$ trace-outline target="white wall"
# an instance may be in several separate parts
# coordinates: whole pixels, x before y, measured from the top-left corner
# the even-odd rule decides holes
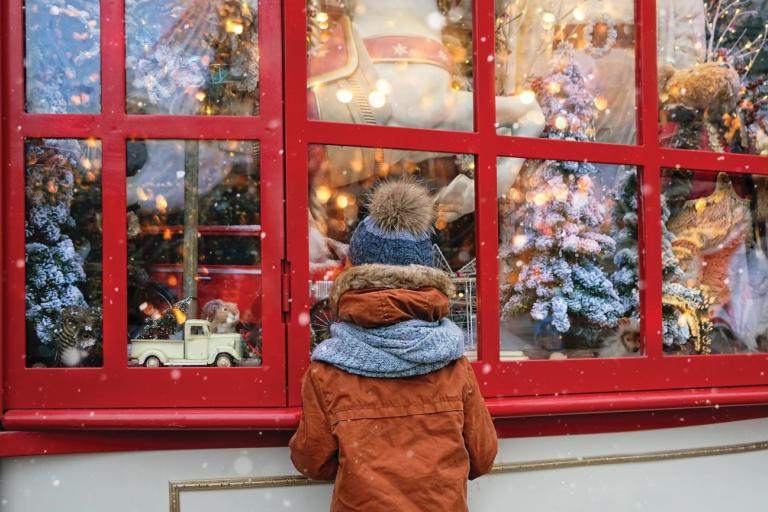
[[[734,512],[768,510],[768,450],[749,453],[668,461],[585,467],[487,476],[469,484],[470,508],[473,512],[505,510],[528,511],[629,511],[680,512],[689,510]],[[168,481],[176,480],[227,478],[294,474],[285,448],[137,452],[9,458],[0,460],[0,512],[60,512],[65,511],[152,512],[169,510]],[[768,418],[723,424],[641,432],[502,440],[498,463],[603,455],[640,453],[701,447],[709,447],[768,440]],[[308,512],[329,510],[330,485],[300,487],[188,492],[181,494],[181,512],[219,511],[224,512],[290,510]]]

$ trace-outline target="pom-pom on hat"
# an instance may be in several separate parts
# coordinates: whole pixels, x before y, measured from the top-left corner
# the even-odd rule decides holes
[[[352,265],[371,264],[408,265],[413,264],[432,266],[432,247],[431,238],[435,216],[435,205],[434,198],[424,186],[409,180],[393,180],[382,183],[374,190],[369,203],[369,215],[357,226],[350,241],[349,254]]]

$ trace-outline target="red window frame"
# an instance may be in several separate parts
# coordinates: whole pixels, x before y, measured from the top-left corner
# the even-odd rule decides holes
[[[662,353],[661,226],[660,186],[661,168],[675,166],[710,171],[768,174],[768,160],[760,156],[725,154],[661,148],[659,141],[656,48],[656,1],[635,0],[637,103],[638,145],[623,145],[498,136],[495,129],[494,0],[474,0],[474,131],[456,132],[322,122],[307,119],[306,105],[301,101],[287,101],[285,115],[288,155],[286,159],[287,213],[287,252],[296,284],[309,281],[307,235],[308,146],[318,144],[391,148],[452,153],[470,153],[476,156],[476,251],[478,266],[478,360],[473,365],[486,398],[701,388],[768,385],[768,354],[683,357],[667,357]],[[639,276],[647,285],[639,292],[642,310],[641,334],[647,351],[643,357],[621,359],[576,359],[564,361],[543,360],[506,362],[500,360],[499,328],[498,235],[496,176],[496,158],[506,156],[637,165],[644,192],[641,198],[638,250],[644,255]],[[306,40],[294,36],[306,29],[306,14],[303,1],[284,3],[286,78],[286,98],[304,98],[306,79]],[[289,353],[289,405],[299,405],[299,378],[308,364],[308,327],[297,320],[300,313],[307,311],[308,291],[306,286],[292,287],[294,307],[289,318],[288,334],[294,349]]]
[[[33,114],[25,112],[24,73],[24,27],[23,0],[3,2],[3,48],[6,54],[3,71],[3,111],[6,115],[3,133],[3,151],[9,165],[3,167],[4,269],[16,269],[15,261],[24,261],[24,140],[37,137],[76,138],[95,137],[102,145],[102,178],[104,353],[102,368],[25,368],[24,272],[8,272],[4,289],[3,330],[5,390],[4,409],[134,408],[185,407],[283,406],[285,402],[285,333],[280,300],[263,300],[262,312],[264,347],[263,366],[221,369],[208,367],[144,369],[128,367],[126,347],[127,334],[126,215],[126,142],[130,139],[165,139],[258,140],[261,146],[261,227],[268,236],[262,239],[262,293],[265,298],[281,296],[283,235],[282,35],[280,2],[273,0],[259,2],[260,85],[260,114],[256,116],[209,116],[132,115],[126,114],[124,0],[102,0],[100,5],[102,106],[99,114]]]
[[[257,426],[259,419],[270,417],[276,427],[293,425],[294,415],[266,407],[300,406],[300,378],[309,363],[309,329],[304,316],[309,307],[309,260],[307,238],[308,147],[313,143],[475,154],[476,158],[476,230],[478,269],[478,360],[473,364],[493,412],[508,413],[497,397],[514,397],[518,413],[580,412],[697,405],[710,389],[733,387],[733,403],[763,403],[768,396],[768,355],[665,357],[661,340],[661,233],[660,222],[660,169],[677,165],[705,171],[768,174],[768,160],[763,157],[661,148],[658,136],[656,65],[656,1],[635,0],[637,32],[636,63],[638,90],[638,145],[618,145],[498,136],[495,131],[494,50],[494,0],[474,0],[474,131],[456,132],[308,121],[306,107],[306,14],[304,1],[261,0],[259,7],[261,113],[258,117],[143,116],[125,114],[125,78],[124,0],[101,0],[101,36],[102,112],[94,115],[48,115],[24,113],[23,24],[22,0],[11,0],[3,4],[2,16],[4,61],[2,70],[3,162],[2,194],[4,241],[2,264],[7,277],[0,303],[3,315],[2,408],[15,410],[155,408],[144,415],[114,413],[106,419],[108,426],[226,425],[235,428]],[[258,368],[181,368],[182,377],[174,382],[165,369],[128,368],[125,354],[126,298],[119,290],[126,290],[125,142],[128,138],[260,140],[261,152],[263,228],[269,235],[263,243],[265,367]],[[578,160],[638,166],[646,193],[641,199],[639,246],[643,254],[641,304],[645,313],[641,327],[647,354],[636,359],[501,362],[499,345],[498,230],[496,191],[496,158],[500,156]],[[24,257],[24,138],[39,137],[94,137],[102,141],[105,360],[102,368],[32,369],[24,368],[24,273],[15,271],[15,262]],[[233,412],[224,408],[263,407],[263,415],[243,415],[229,423],[215,420]],[[173,423],[162,407],[197,408],[212,407]],[[59,417],[59,426],[77,426],[72,419]],[[35,424],[27,414],[18,425]]]

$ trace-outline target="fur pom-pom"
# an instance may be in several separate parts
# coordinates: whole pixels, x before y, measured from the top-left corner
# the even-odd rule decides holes
[[[415,235],[423,234],[431,229],[436,217],[435,204],[434,198],[424,186],[414,181],[406,180],[392,180],[381,184],[374,191],[371,197],[369,208],[370,215],[380,229],[391,232],[405,231]]]

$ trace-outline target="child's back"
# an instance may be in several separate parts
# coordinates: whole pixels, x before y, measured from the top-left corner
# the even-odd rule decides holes
[[[354,266],[336,279],[331,299],[340,322],[332,326],[332,337],[317,348],[303,384],[304,413],[298,430],[290,443],[291,457],[297,469],[312,479],[335,480],[332,511],[466,511],[466,480],[489,472],[497,449],[495,432],[469,362],[463,356],[463,332],[445,317],[453,291],[449,278],[430,266],[431,246],[428,235],[432,204],[426,190],[412,183],[392,182],[379,188],[372,199],[371,214],[356,230],[350,246],[350,257]]]

